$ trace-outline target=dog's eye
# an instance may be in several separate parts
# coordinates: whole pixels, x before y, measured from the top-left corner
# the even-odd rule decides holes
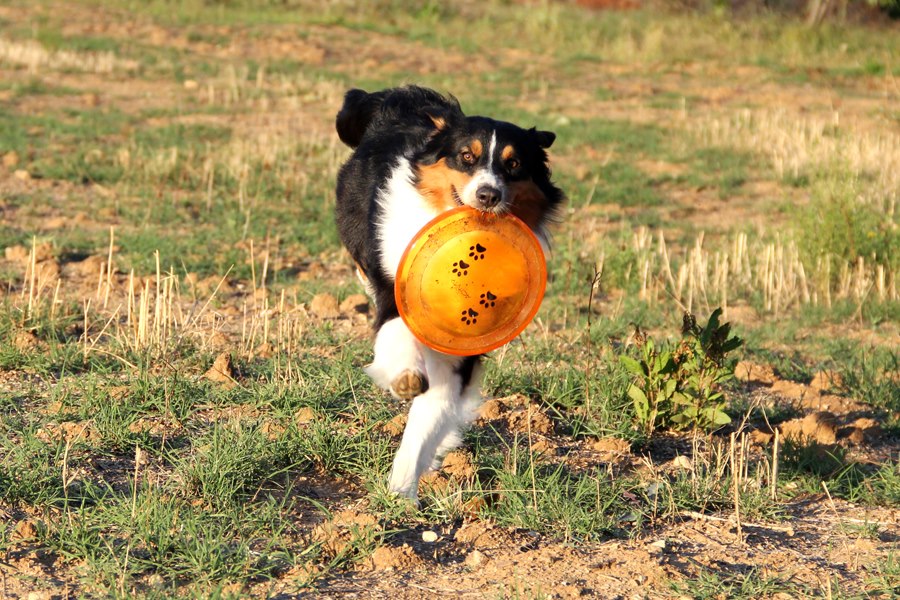
[[[520,162],[519,160],[514,158],[510,158],[506,163],[508,170],[512,171],[520,167]]]
[[[470,165],[475,163],[476,161],[474,154],[470,151],[466,150],[461,153],[461,160],[465,163]]]

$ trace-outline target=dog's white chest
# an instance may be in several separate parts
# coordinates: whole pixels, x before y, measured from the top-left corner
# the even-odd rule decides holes
[[[414,175],[408,160],[402,157],[392,172],[391,176],[384,187],[379,191],[377,199],[381,209],[378,221],[378,231],[377,235],[382,269],[389,278],[394,278],[403,254],[412,239],[437,213],[423,198],[413,184]]]

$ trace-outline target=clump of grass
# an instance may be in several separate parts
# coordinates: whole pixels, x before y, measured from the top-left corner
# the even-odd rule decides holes
[[[789,595],[798,591],[794,585],[778,576],[770,576],[762,572],[757,568],[752,568],[746,572],[737,570],[733,572],[704,569],[700,570],[696,577],[672,583],[672,590],[678,594],[700,600],[724,598],[739,600],[748,600],[776,595],[782,593]]]
[[[277,434],[271,429],[268,435],[259,423],[246,423],[236,420],[226,425],[213,427],[208,434],[194,441],[195,451],[180,463],[177,470],[179,476],[185,485],[184,493],[186,497],[198,497],[210,506],[218,508],[231,506],[254,494],[261,484],[277,479],[278,475],[292,469],[301,468],[309,463],[309,459],[302,449],[299,433],[290,426],[284,432]]]
[[[860,176],[839,168],[828,171],[828,175],[817,177],[813,185],[810,204],[797,211],[797,222],[798,242],[804,262],[811,265],[819,261],[830,262],[831,285],[838,284],[842,268],[864,261],[895,274],[900,268],[900,222],[893,206],[888,206],[888,201],[868,198]],[[873,281],[872,286],[886,284]]]
[[[553,534],[565,539],[588,540],[619,531],[620,525],[618,520],[627,510],[622,498],[622,482],[611,478],[609,474],[597,469],[577,474],[571,472],[566,466],[549,464],[533,451],[531,447],[517,438],[509,446],[505,455],[496,454],[488,457],[484,469],[491,473],[491,487],[480,492],[494,498],[484,513],[502,524]]]

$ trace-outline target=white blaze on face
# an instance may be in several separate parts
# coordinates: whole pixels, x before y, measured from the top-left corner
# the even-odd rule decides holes
[[[491,186],[500,192],[501,198],[497,205],[487,210],[491,212],[500,212],[506,209],[506,187],[502,180],[493,170],[493,164],[496,147],[496,132],[494,131],[491,136],[488,152],[488,159],[486,165],[475,171],[471,180],[461,192],[460,198],[465,205],[481,210],[486,210],[477,199],[477,190],[483,186]]]

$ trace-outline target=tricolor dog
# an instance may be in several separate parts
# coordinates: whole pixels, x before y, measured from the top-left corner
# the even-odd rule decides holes
[[[358,274],[375,304],[374,360],[365,370],[378,385],[400,399],[413,399],[407,423],[388,483],[393,492],[415,500],[420,476],[429,469],[438,469],[446,453],[461,443],[461,435],[480,407],[481,356],[458,357],[437,352],[418,342],[400,318],[394,296],[394,279],[403,253],[416,233],[438,214],[463,204],[484,212],[514,214],[527,224],[546,248],[549,225],[565,196],[551,181],[546,150],[553,144],[555,134],[478,116],[466,116],[455,99],[422,87],[408,86],[370,93],[357,89],[348,91],[336,120],[337,135],[355,151],[341,169],[337,181],[336,217],[340,238],[357,264]]]

